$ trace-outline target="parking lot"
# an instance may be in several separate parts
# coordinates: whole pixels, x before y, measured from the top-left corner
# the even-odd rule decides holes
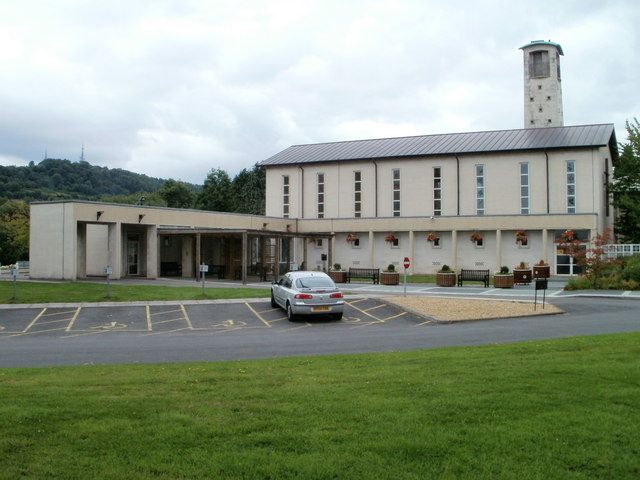
[[[171,333],[212,334],[262,329],[282,333],[311,328],[342,328],[351,329],[369,327],[383,327],[391,322],[396,326],[401,325],[411,327],[429,324],[429,320],[407,312],[394,305],[390,305],[379,299],[367,298],[357,298],[346,301],[343,320],[336,321],[324,316],[316,316],[289,323],[283,310],[271,308],[269,301],[208,304],[176,304],[136,306],[60,307],[55,308],[0,310],[0,339],[11,339],[38,336],[52,336],[70,338],[84,336],[121,334],[142,335],[166,335]]]

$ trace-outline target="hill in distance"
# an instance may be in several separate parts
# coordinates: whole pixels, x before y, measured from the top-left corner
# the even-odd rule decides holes
[[[32,162],[27,166],[0,166],[0,198],[17,199],[26,201],[76,199],[93,200],[101,200],[105,198],[111,198],[115,199],[143,192],[155,192],[165,183],[165,179],[155,178],[122,169],[110,169],[106,167],[95,166],[85,161],[72,162],[65,159],[46,159],[37,164]],[[195,185],[187,185],[195,192],[200,188]]]

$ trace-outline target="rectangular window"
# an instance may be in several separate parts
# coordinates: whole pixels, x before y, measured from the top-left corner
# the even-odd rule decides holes
[[[485,199],[484,176],[484,165],[476,165],[476,215],[484,215],[485,209]]]
[[[550,71],[549,56],[547,51],[535,51],[530,53],[529,62],[529,71],[530,77],[550,77]]]
[[[317,218],[324,218],[324,200],[325,196],[324,185],[325,187],[324,178],[324,173],[318,173],[317,176]]]
[[[434,167],[433,171],[434,173],[433,196],[434,194],[433,215],[436,216],[441,216],[442,212],[442,184],[441,167]]]
[[[362,192],[362,177],[360,171],[355,171],[354,174],[354,215],[357,219],[361,217],[362,207],[362,202],[361,198]]]
[[[290,204],[289,200],[290,196],[290,191],[289,176],[285,174],[282,178],[283,192],[283,218],[289,218],[289,210]]]
[[[393,216],[396,217],[400,216],[400,169],[393,169]]]
[[[566,161],[567,191],[567,213],[576,213],[576,193],[575,170],[575,161],[571,160]]]
[[[520,214],[529,214],[529,190],[530,192],[529,183],[529,165],[527,162],[520,163]]]

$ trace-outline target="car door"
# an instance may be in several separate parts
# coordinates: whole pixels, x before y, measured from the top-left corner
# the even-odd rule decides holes
[[[284,290],[287,278],[287,275],[281,277],[277,283],[275,284],[273,289],[276,302],[282,306],[286,305],[286,299],[285,290]]]

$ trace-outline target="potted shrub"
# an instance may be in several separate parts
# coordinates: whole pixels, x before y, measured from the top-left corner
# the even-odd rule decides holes
[[[399,285],[399,273],[395,271],[395,267],[393,264],[389,264],[386,271],[382,271],[380,274],[380,283],[383,285]]]
[[[525,262],[520,262],[518,266],[513,269],[514,283],[517,284],[525,284],[527,285],[531,283],[532,277],[532,271]]]
[[[500,271],[494,274],[494,288],[513,288],[514,284],[514,274],[509,272],[509,267],[505,266],[501,266]]]
[[[335,263],[328,273],[331,279],[336,283],[346,283],[347,277],[347,272],[342,270],[341,264]]]
[[[533,278],[540,278],[544,279],[550,277],[550,265],[543,260],[541,260],[533,266]]]
[[[483,238],[480,232],[476,231],[474,231],[470,236],[470,241],[476,244],[476,246],[482,246],[483,244]]]
[[[455,286],[456,282],[456,274],[451,270],[449,266],[445,264],[436,274],[436,286],[447,287]]]
[[[389,234],[385,236],[385,242],[390,243],[392,244],[396,242],[397,238],[393,233],[389,233]]]

